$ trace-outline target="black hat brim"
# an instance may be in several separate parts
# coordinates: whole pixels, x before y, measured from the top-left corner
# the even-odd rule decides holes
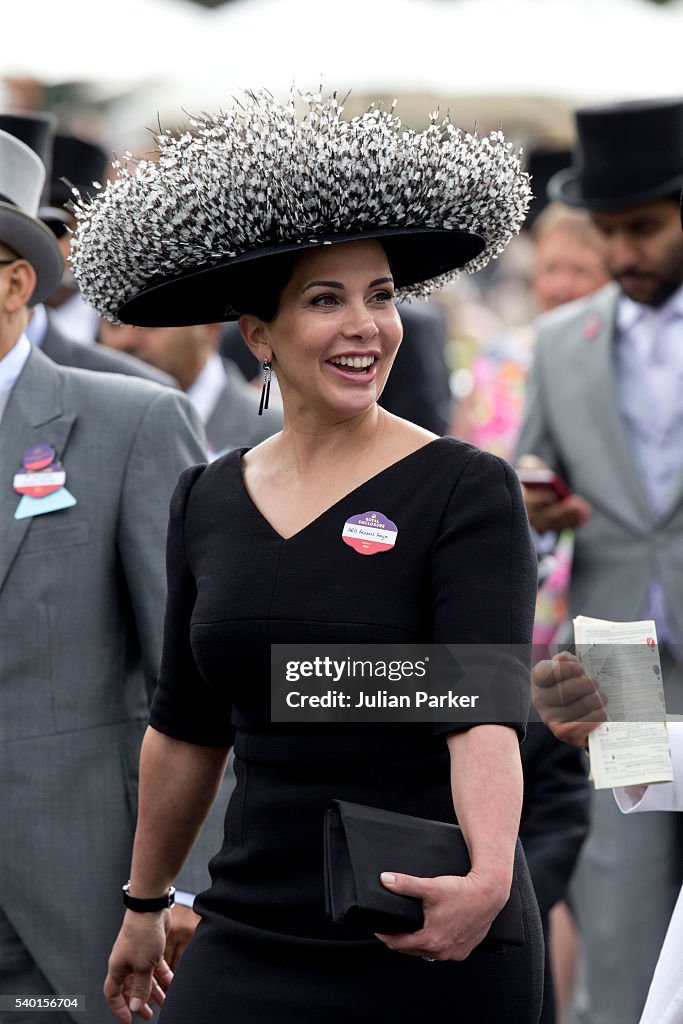
[[[397,290],[434,278],[463,266],[483,252],[486,242],[482,236],[467,231],[415,227],[359,231],[257,248],[224,260],[212,266],[192,269],[151,285],[130,298],[117,311],[117,318],[122,322],[142,327],[186,326],[234,320],[245,310],[240,310],[239,281],[250,270],[267,274],[269,261],[320,246],[363,240],[379,240],[387,252]]]
[[[683,187],[683,171],[675,176],[643,190],[618,194],[619,183],[615,182],[614,192],[608,196],[591,194],[585,190],[581,172],[576,168],[568,168],[555,174],[548,182],[547,193],[550,199],[562,202],[566,205],[579,208],[601,211],[625,209],[642,204],[672,197]]]

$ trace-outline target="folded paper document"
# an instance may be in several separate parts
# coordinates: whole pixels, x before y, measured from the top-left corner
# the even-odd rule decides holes
[[[607,720],[589,735],[589,747],[592,778],[597,789],[671,781],[673,776],[666,722],[666,712],[655,623],[650,620],[635,622],[615,622],[580,616],[574,619],[575,641],[578,655],[584,667],[607,698]]]

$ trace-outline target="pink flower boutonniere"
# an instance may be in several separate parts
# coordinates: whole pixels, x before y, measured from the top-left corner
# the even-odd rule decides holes
[[[594,339],[599,335],[602,330],[602,320],[598,316],[593,314],[586,319],[583,325],[582,334],[583,338],[590,340]]]

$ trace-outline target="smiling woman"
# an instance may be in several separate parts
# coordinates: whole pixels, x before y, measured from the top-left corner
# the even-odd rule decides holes
[[[212,863],[213,885],[195,901],[202,920],[173,980],[163,957],[169,909],[140,915],[129,909],[113,951],[104,991],[120,1022],[152,1017],[148,1000],[164,1003],[161,1024],[345,1023],[387,1020],[400,1024],[449,1012],[485,1024],[535,1024],[539,1015],[543,968],[540,923],[531,887],[521,880],[527,943],[498,957],[480,945],[510,892],[522,788],[517,735],[524,730],[528,701],[528,664],[513,655],[503,675],[513,713],[504,722],[464,723],[444,712],[440,723],[336,726],[273,725],[270,719],[270,644],[530,643],[537,571],[516,475],[503,461],[390,415],[377,404],[402,337],[395,298],[422,295],[499,252],[521,223],[529,196],[528,180],[500,134],[481,140],[434,119],[422,135],[403,131],[397,118],[376,108],[346,123],[335,98],[311,97],[304,121],[260,94],[235,113],[199,122],[183,137],[160,136],[160,161],[119,177],[96,201],[80,204],[74,268],[87,295],[105,315],[144,325],[237,319],[248,347],[279,380],[285,429],[251,450],[242,449],[183,474],[172,502],[168,552],[168,603],[163,661],[151,721],[142,749],[139,818],[128,894],[146,901],[168,890],[214,797],[226,748],[234,746],[237,786],[227,810],[224,845]],[[473,865],[468,875],[422,879],[387,868],[381,883],[393,893],[422,900],[424,928],[391,936],[326,919],[323,880],[323,817],[333,798],[461,824]],[[348,543],[359,521],[372,523],[374,543]]]
[[[402,325],[393,300],[394,284],[386,254],[379,241],[369,240],[313,249],[300,255],[293,264],[291,275],[277,299],[276,314],[270,323],[246,312],[239,321],[246,341],[255,356],[270,363],[278,377],[288,429],[296,429],[296,419],[302,415],[336,419],[342,416],[367,413],[380,396],[402,337]]]

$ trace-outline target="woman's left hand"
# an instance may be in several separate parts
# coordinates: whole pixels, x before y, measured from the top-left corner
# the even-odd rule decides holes
[[[379,934],[375,936],[394,951],[439,961],[452,960],[463,961],[485,937],[493,921],[509,898],[509,887],[491,885],[473,871],[466,876],[441,876],[434,878],[424,878],[400,873],[382,873],[381,880],[387,889],[398,894],[416,897],[422,901],[424,916],[424,927],[416,932],[393,934]]]

